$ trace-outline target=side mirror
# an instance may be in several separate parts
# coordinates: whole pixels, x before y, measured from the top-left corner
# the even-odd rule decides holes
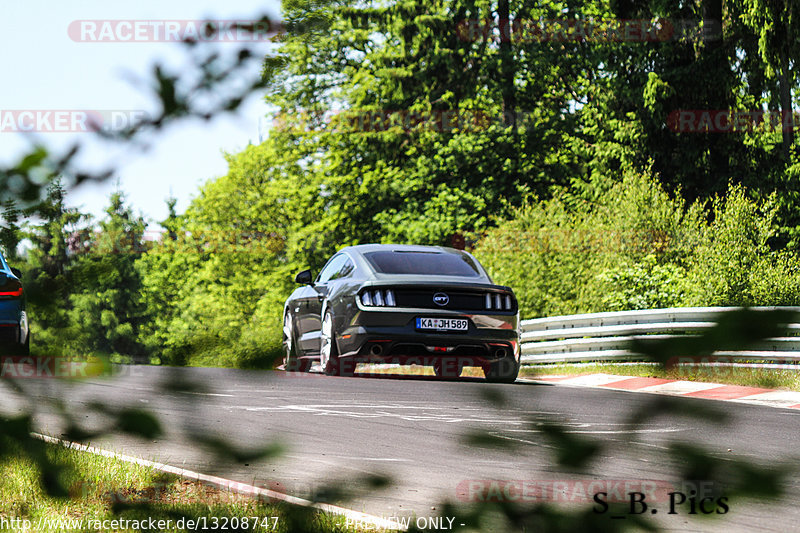
[[[18,268],[12,267],[11,268],[12,273],[16,276],[16,277],[21,279],[22,275],[22,273]]]
[[[311,270],[304,270],[300,272],[295,276],[295,282],[299,284],[307,285],[311,285],[313,280]]]

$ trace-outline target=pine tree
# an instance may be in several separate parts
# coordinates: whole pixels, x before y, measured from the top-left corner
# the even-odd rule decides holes
[[[21,213],[13,199],[9,199],[2,203],[2,213],[3,223],[0,227],[0,246],[2,246],[6,259],[11,262],[16,262],[18,258],[18,246],[20,242],[21,230],[19,225]]]

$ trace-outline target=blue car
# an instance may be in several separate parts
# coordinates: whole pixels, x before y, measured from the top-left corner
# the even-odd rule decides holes
[[[30,355],[30,339],[24,294],[19,271],[10,267],[4,257],[0,253],[0,352],[9,355]]]

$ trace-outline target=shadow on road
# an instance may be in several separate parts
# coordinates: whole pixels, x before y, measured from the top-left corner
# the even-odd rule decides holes
[[[358,371],[347,378],[362,378],[384,380],[398,380],[417,381],[440,382],[477,383],[489,384],[483,377],[473,376],[462,376],[457,378],[449,377],[439,377],[434,375],[420,374],[413,374],[398,372],[380,372]],[[279,369],[278,372],[285,375],[296,375],[304,377],[324,378],[335,379],[335,376],[326,376],[316,367],[308,373],[289,372]],[[552,384],[522,380],[517,380],[515,383],[506,385],[521,385],[552,386]]]

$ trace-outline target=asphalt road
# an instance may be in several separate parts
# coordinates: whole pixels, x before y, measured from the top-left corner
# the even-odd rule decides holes
[[[661,511],[657,518],[665,529],[679,531],[800,531],[800,475],[789,475],[784,500],[756,503],[730,498],[728,512],[712,522],[694,520],[685,506],[670,516],[663,486],[689,491],[676,483],[679,468],[667,451],[671,442],[701,444],[726,464],[742,459],[773,466],[798,464],[796,445],[800,440],[799,411],[675,397],[680,413],[656,414],[651,403],[662,397],[646,394],[518,382],[510,385],[489,384],[477,379],[456,382],[398,376],[337,378],[319,375],[209,369],[174,369],[134,365],[118,377],[77,381],[45,379],[15,380],[25,391],[25,398],[0,383],[4,414],[34,408],[38,430],[58,437],[65,425],[49,406],[51,399],[63,398],[67,412],[87,428],[100,427],[108,420],[91,409],[92,401],[111,408],[131,406],[149,409],[159,417],[166,433],[154,442],[121,435],[92,440],[91,445],[307,497],[323,486],[352,490],[352,499],[338,504],[380,516],[435,516],[443,500],[465,503],[498,488],[511,498],[573,500],[563,505],[592,505],[580,499],[593,491],[630,489],[655,497],[647,502]],[[594,439],[603,445],[598,457],[579,471],[567,473],[554,460],[557,449],[541,430],[551,420],[566,426],[569,436]],[[245,451],[273,442],[284,444],[281,457],[258,461],[221,459],[197,443],[196,435],[218,435]],[[357,480],[374,475],[389,475],[393,484],[384,490],[367,489]],[[466,446],[465,437],[474,433],[490,436],[505,447]],[[654,415],[640,425],[631,425],[630,414],[640,408]],[[180,382],[194,382],[202,388],[190,392],[164,390]],[[698,408],[714,410],[711,420],[690,415]]]

